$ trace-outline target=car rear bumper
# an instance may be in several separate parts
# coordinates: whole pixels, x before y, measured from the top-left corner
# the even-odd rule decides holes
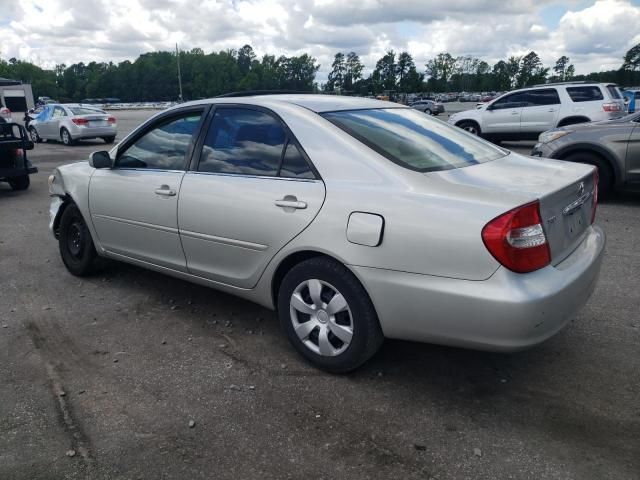
[[[605,243],[605,235],[599,227],[593,226],[588,229],[584,240],[571,255],[557,265],[526,274],[518,274],[501,267],[486,281],[469,281],[363,267],[351,267],[364,284],[375,305],[385,337],[495,351],[517,351],[540,343],[557,333],[587,301],[594,289],[599,275]]]
[[[70,132],[71,136],[75,139],[83,138],[87,138],[108,137],[117,135],[117,128],[112,127],[108,126],[109,127],[74,127]]]

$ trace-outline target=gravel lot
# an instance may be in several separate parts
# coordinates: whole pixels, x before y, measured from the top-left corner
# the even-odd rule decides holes
[[[513,355],[493,354],[388,340],[379,354],[361,369],[347,376],[332,376],[309,367],[290,348],[272,312],[224,294],[127,265],[111,263],[102,275],[82,280],[68,274],[59,258],[56,242],[48,231],[47,177],[55,166],[84,157],[105,145],[100,140],[69,148],[53,143],[38,144],[30,157],[39,170],[27,192],[13,192],[3,183],[0,190],[0,479],[271,479],[374,479],[640,479],[640,195],[622,195],[599,207],[598,220],[609,236],[600,284],[589,303],[564,331],[537,349]],[[122,136],[150,114],[146,112],[116,112]],[[532,144],[504,144],[527,154]]]

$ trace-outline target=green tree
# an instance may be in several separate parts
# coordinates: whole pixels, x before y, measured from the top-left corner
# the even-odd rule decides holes
[[[381,58],[377,61],[374,74],[377,72],[377,79],[376,83],[384,90],[389,90],[391,91],[396,89],[396,69],[395,52],[391,49]]]
[[[520,88],[538,83],[544,82],[546,78],[549,69],[544,67],[538,55],[533,51],[532,51],[523,57],[520,63],[520,69],[517,78],[517,84]]]
[[[449,82],[456,69],[456,59],[448,53],[439,53],[435,59],[429,60],[426,65],[426,72],[428,77],[430,77],[430,82],[431,88],[435,91],[445,91],[449,89]]]
[[[359,57],[356,53],[352,51],[347,54],[345,62],[345,73],[344,86],[345,90],[351,90],[354,88],[354,84],[359,81],[362,77],[362,73],[364,66],[361,62]]]
[[[627,70],[635,71],[640,69],[640,43],[639,43],[627,51],[624,57],[622,69]]]
[[[328,80],[326,86],[328,91],[333,91],[337,89],[343,90],[345,81],[346,71],[345,56],[342,52],[335,53],[334,59],[332,65],[332,71],[328,75]]]
[[[555,74],[553,78],[559,81],[565,81],[570,80],[575,73],[575,68],[570,62],[570,58],[563,55],[557,60],[553,69]]]

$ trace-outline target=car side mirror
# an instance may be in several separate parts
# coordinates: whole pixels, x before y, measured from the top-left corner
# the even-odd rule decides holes
[[[109,154],[107,151],[98,151],[90,154],[89,163],[93,168],[100,169],[111,168],[113,163]]]

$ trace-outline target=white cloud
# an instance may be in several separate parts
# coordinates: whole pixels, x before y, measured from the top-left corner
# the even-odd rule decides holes
[[[257,0],[67,0],[0,0],[0,55],[5,59],[15,56],[49,67],[62,63],[133,60],[140,54],[151,50],[172,49],[177,41],[185,49],[200,47],[207,51],[236,48],[250,42],[258,54],[292,55],[307,52],[316,57],[322,65],[318,78],[323,81],[329,71],[333,56],[338,51],[356,51],[370,70],[387,49],[408,50],[414,57],[419,68],[437,53],[447,51],[455,55],[473,55],[492,63],[513,54],[524,54],[534,49],[549,67],[561,54],[571,57],[578,73],[618,67],[626,50],[640,41],[640,8],[625,0],[599,0],[586,5],[576,0],[478,0],[472,3],[464,0]],[[567,11],[556,23],[542,17],[547,5],[564,6]]]

